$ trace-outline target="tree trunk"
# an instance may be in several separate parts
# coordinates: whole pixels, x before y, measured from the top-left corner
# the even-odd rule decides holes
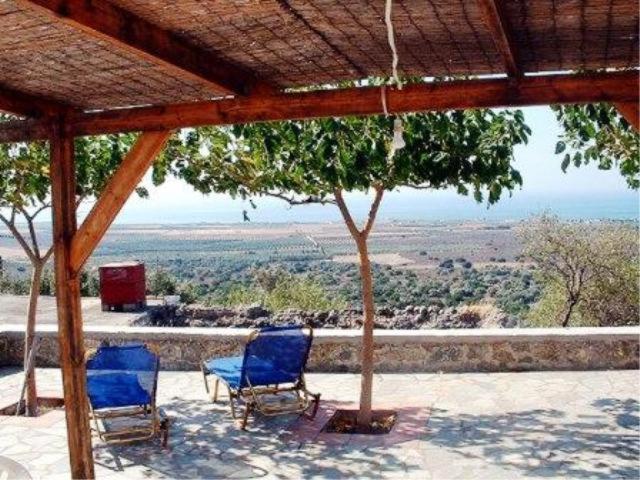
[[[360,406],[357,418],[357,425],[363,429],[367,428],[371,425],[372,411],[372,391],[374,364],[374,337],[373,333],[375,316],[371,265],[368,252],[368,237],[373,227],[379,207],[383,197],[384,189],[382,185],[374,185],[375,196],[370,209],[367,221],[362,230],[358,230],[344,200],[341,189],[334,190],[335,199],[346,225],[354,240],[358,249],[361,279],[363,308],[364,313],[361,358],[361,381]]]
[[[29,354],[33,345],[35,334],[37,305],[42,281],[43,264],[39,262],[34,262],[32,266],[32,275],[31,279],[27,320],[25,335],[24,352],[24,363],[26,382],[25,411],[27,416],[36,416],[38,411],[37,400],[37,394],[35,372],[35,361],[32,362],[27,372]]]
[[[562,323],[562,327],[567,327],[569,324],[572,313],[575,306],[577,302],[578,301],[574,299],[570,299],[567,303],[567,307],[564,316]]]
[[[361,382],[360,405],[357,420],[358,427],[367,427],[371,424],[372,410],[372,391],[374,367],[374,335],[373,335],[375,312],[374,308],[373,285],[371,266],[368,252],[367,237],[362,237],[356,240],[359,256],[362,291],[363,313],[364,313],[361,358]]]

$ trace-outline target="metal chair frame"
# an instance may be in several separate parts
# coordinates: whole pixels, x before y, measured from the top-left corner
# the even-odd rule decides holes
[[[207,394],[211,395],[208,378],[208,374],[215,376],[214,390],[211,399],[216,404],[218,400],[220,381],[227,387],[231,413],[234,420],[241,419],[240,428],[245,431],[249,415],[255,411],[267,416],[274,416],[286,414],[300,413],[309,419],[315,418],[319,406],[320,394],[311,392],[307,389],[304,372],[300,372],[300,377],[295,383],[282,386],[278,384],[258,386],[253,386],[247,377],[248,386],[241,388],[233,388],[222,378],[212,373],[208,373],[203,362],[201,366]],[[287,392],[295,392],[295,402],[284,408],[275,407],[265,403],[261,397],[265,395],[275,395]],[[255,330],[248,336],[247,345],[260,334],[260,330]],[[304,327],[308,329],[311,343],[313,338],[313,329],[309,327]],[[244,410],[240,416],[238,410],[244,403]]]

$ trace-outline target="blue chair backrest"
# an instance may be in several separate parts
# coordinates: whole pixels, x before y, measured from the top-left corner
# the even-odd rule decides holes
[[[280,326],[262,328],[246,345],[242,369],[242,387],[246,387],[249,383],[253,386],[260,386],[276,384],[293,383],[297,382],[303,373],[306,365],[312,341],[312,330],[299,326]]]
[[[99,397],[100,405],[106,405],[112,402],[126,404],[128,396],[133,401],[140,397],[143,389],[149,399],[155,398],[159,366],[159,357],[140,342],[116,346],[101,345],[93,356],[87,360],[86,367],[89,395],[91,400]],[[132,385],[137,387],[132,389]]]
[[[86,366],[87,370],[111,370],[134,371],[148,371],[152,372],[158,369],[159,358],[156,354],[152,352],[142,343],[132,343],[123,345],[101,345],[93,356],[87,361]]]

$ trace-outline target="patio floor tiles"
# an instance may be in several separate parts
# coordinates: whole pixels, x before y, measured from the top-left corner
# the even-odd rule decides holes
[[[607,372],[542,372],[495,374],[452,374],[376,375],[374,408],[399,410],[399,420],[391,435],[377,436],[329,434],[319,431],[337,408],[357,408],[358,375],[308,375],[309,388],[324,395],[315,421],[292,416],[251,419],[246,433],[238,430],[231,418],[226,399],[213,405],[204,392],[199,372],[161,372],[157,401],[172,419],[169,449],[162,449],[157,441],[125,446],[107,446],[94,439],[97,477],[101,479],[172,478],[248,478],[287,479],[310,478],[489,479],[536,478],[639,478],[640,437],[637,371],[615,371]],[[63,412],[54,410],[36,419],[0,418],[0,454],[24,464],[35,478],[69,478]],[[16,370],[0,370],[0,391],[19,388],[21,373]],[[38,370],[40,389],[59,389],[59,370]]]

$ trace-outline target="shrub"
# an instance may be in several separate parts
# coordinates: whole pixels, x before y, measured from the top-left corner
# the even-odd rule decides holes
[[[451,259],[446,259],[439,264],[439,267],[442,269],[452,269],[454,266],[454,261]]]
[[[218,297],[214,297],[210,303],[220,303],[229,307],[248,306],[254,304],[260,304],[275,312],[290,309],[295,309],[307,311],[341,309],[346,308],[346,303],[343,298],[330,296],[325,288],[314,280],[307,278],[287,275],[278,281],[269,291],[255,284],[251,286],[235,285]]]
[[[148,293],[154,296],[175,295],[177,290],[177,279],[165,270],[158,267],[150,276],[147,285]]]
[[[0,292],[15,295],[25,295],[29,294],[30,283],[28,279],[24,278],[13,278],[6,275],[0,278]]]
[[[98,276],[95,271],[89,271],[83,270],[81,274],[81,283],[80,287],[82,296],[93,297],[98,297],[100,294],[100,284]],[[51,281],[53,284],[53,277],[51,274]]]
[[[540,283],[544,285],[544,292],[539,305],[531,312],[530,321],[536,324],[551,322],[564,326],[573,325],[615,325],[638,324],[639,320],[640,286],[638,282],[640,255],[638,248],[638,225],[610,223],[588,223],[582,222],[562,223],[555,217],[544,216],[524,227],[519,233],[524,242],[527,255],[536,263]],[[548,315],[548,320],[540,318],[542,314]]]
[[[525,317],[525,325],[533,327],[557,327],[562,325],[563,315],[565,300],[563,291],[561,286],[557,284],[548,284],[544,290],[539,300],[531,309]],[[572,315],[571,322],[572,326],[594,326],[593,322],[583,316],[579,308]]]

